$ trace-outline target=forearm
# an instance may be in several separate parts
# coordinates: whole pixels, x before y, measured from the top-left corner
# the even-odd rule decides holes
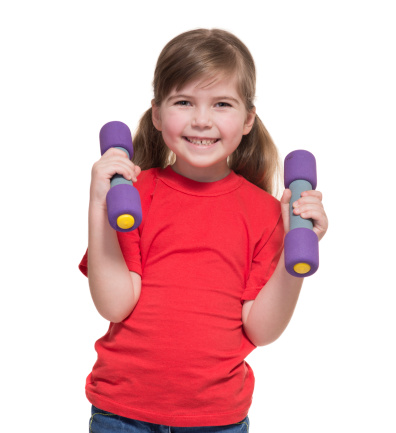
[[[116,233],[110,226],[107,219],[107,213],[105,209],[96,208],[91,203],[89,211],[88,267],[88,279],[92,298],[99,313],[108,320],[114,322],[118,322],[122,320],[130,314],[136,304],[138,296],[134,290],[132,278],[124,259],[119,244]]]
[[[269,344],[277,339],[283,332],[287,326],[293,314],[299,296],[303,281],[303,278],[297,278],[290,275],[286,270],[284,264],[284,253],[282,253],[277,266],[271,278],[260,292],[250,308],[247,318],[244,324],[244,329],[248,337],[255,345],[260,346]]]

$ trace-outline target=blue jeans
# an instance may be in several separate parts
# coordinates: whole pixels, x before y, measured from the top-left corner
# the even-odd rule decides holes
[[[220,432],[227,433],[249,433],[249,421],[248,417],[238,423],[223,426],[201,427],[174,427],[144,422],[122,417],[96,408],[97,407],[92,406],[92,415],[90,419],[89,428],[90,433],[169,433],[216,433]]]

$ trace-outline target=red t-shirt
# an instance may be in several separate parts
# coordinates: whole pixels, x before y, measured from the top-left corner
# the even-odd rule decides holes
[[[128,269],[142,275],[142,288],[140,298],[133,312],[121,323],[111,323],[108,332],[96,342],[97,361],[86,382],[86,395],[93,405],[121,416],[158,424],[187,427],[232,424],[245,418],[251,404],[254,385],[254,374],[244,359],[255,347],[244,333],[241,315],[243,301],[254,299],[273,273],[283,246],[283,227],[279,202],[269,194],[255,186],[233,172],[220,181],[209,183],[196,182],[175,173],[170,166],[163,170],[153,169],[142,172],[135,185],[142,198],[143,222],[136,231],[117,234]],[[87,254],[80,264],[81,272],[87,274]]]

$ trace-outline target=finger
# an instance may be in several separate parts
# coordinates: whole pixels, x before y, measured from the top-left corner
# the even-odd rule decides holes
[[[285,189],[283,193],[282,197],[280,201],[281,205],[281,212],[284,225],[285,233],[289,232],[290,226],[290,219],[289,204],[292,194],[290,189]]]
[[[304,219],[312,219],[314,226],[314,230],[318,235],[320,234],[324,235],[328,227],[328,221],[327,216],[323,208],[319,207],[311,207],[306,209],[302,212],[296,211],[295,213]]]
[[[125,159],[129,159],[129,158],[128,154],[124,151],[120,149],[114,147],[110,147],[102,156],[102,157],[109,158],[116,156],[117,156],[121,157]]]
[[[310,218],[312,217],[307,217],[305,216],[306,214],[311,212],[311,211],[325,214],[323,205],[319,202],[320,203],[316,203],[312,204],[312,203],[307,204],[299,205],[293,208],[293,212],[295,215],[299,215],[304,218]]]
[[[139,175],[141,172],[142,171],[140,167],[136,165],[134,165],[135,175],[138,176],[139,176]]]
[[[136,165],[133,164],[133,170],[134,174],[133,178],[133,182],[136,182],[137,180],[137,178],[141,172],[142,171],[140,167]]]
[[[301,193],[301,197],[315,197],[319,199],[320,200],[322,200],[322,193],[320,191],[314,190],[307,190],[309,191],[304,191]]]
[[[304,205],[311,205],[309,204],[323,206],[322,203],[322,201],[317,197],[309,196],[305,196],[307,197],[302,197],[292,203],[293,208],[300,207]]]
[[[315,207],[309,206],[311,207],[299,208],[293,210],[295,211],[293,211],[295,214],[300,216],[305,219],[310,219],[317,220],[326,218],[326,214],[324,213],[323,208]]]
[[[289,189],[285,189],[282,196],[280,201],[282,205],[283,204],[289,204],[292,194],[291,190]]]
[[[301,193],[301,197],[292,204],[294,208],[299,207],[306,204],[321,204],[322,202],[322,194],[320,191],[312,190],[310,191],[304,191]]]
[[[136,178],[133,164],[129,160],[124,158],[120,158],[116,156],[116,157],[100,160],[94,165],[95,173],[108,179],[110,179],[116,174],[123,176],[127,180],[136,180]]]
[[[126,180],[131,181],[136,181],[136,179],[133,168],[131,166],[124,164],[116,163],[112,166],[113,172],[114,172],[112,176],[115,174],[122,175]]]

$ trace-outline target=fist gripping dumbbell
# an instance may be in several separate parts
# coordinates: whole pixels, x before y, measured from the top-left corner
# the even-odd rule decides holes
[[[316,234],[313,230],[313,223],[311,219],[303,219],[298,215],[294,215],[292,204],[301,197],[301,192],[309,190],[314,190],[317,184],[316,163],[315,157],[309,152],[304,150],[297,150],[288,154],[285,159],[284,166],[284,179],[285,187],[290,189],[292,193],[290,204],[290,230],[287,234],[284,241],[284,245],[285,267],[290,274],[297,277],[304,277],[309,276],[316,272],[319,266],[319,255],[318,238]]]
[[[128,232],[137,228],[140,224],[142,220],[142,214],[140,198],[138,191],[133,186],[131,181],[127,180],[119,174],[115,174],[112,178],[110,183],[111,187],[107,194],[106,199],[108,213],[108,217],[111,227],[120,232]],[[101,154],[103,155],[109,148],[114,147],[124,151],[131,160],[133,156],[133,149],[131,132],[127,125],[118,121],[113,121],[106,124],[101,128],[99,136],[100,142]]]

